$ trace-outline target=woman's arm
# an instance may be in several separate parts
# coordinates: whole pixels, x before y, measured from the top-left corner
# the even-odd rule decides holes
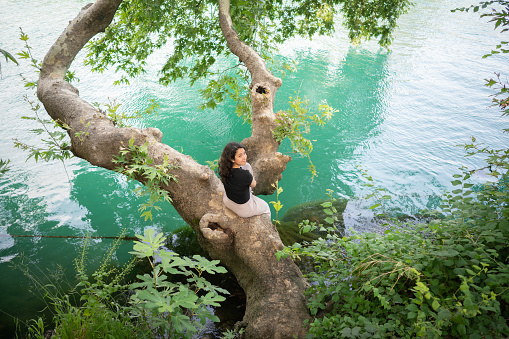
[[[249,187],[254,188],[256,185],[256,180],[255,180],[252,168],[250,164],[246,162],[246,165],[242,166],[245,167],[243,168],[249,171],[253,177],[253,179]]]

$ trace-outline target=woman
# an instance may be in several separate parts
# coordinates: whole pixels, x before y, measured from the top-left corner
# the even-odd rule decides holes
[[[232,210],[240,217],[247,218],[255,215],[266,214],[270,215],[270,209],[268,204],[263,200],[253,195],[251,189],[256,186],[256,182],[253,176],[252,167],[247,161],[247,157],[244,146],[235,142],[230,142],[225,147],[221,155],[219,162],[219,174],[225,190],[223,197],[223,201],[226,207]]]

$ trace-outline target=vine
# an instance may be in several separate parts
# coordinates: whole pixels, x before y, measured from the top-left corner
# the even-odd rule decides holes
[[[34,116],[22,116],[22,119],[34,121],[38,123],[41,127],[30,130],[31,132],[44,137],[41,138],[42,146],[31,145],[14,138],[14,147],[29,152],[27,160],[33,157],[37,163],[40,159],[47,162],[54,160],[60,160],[65,168],[65,160],[75,157],[71,151],[71,146],[68,135],[71,129],[67,124],[44,116],[45,114],[38,99],[32,100],[25,94],[24,99],[30,106]],[[158,103],[151,99],[148,108],[144,111],[137,111],[133,114],[128,114],[124,112],[118,112],[121,104],[108,98],[107,104],[93,103],[97,110],[108,118],[118,127],[130,127],[126,122],[135,119],[140,119],[146,116],[157,112],[160,107]],[[41,67],[41,63],[32,55],[32,48],[28,43],[30,37],[21,30],[20,40],[24,42],[24,48],[21,52],[16,54],[22,59],[29,60],[30,64],[38,73]],[[74,136],[82,142],[84,142],[89,133],[90,122],[81,121],[84,130],[74,131]],[[145,211],[155,206],[153,204],[157,199],[151,198],[148,205],[144,204],[140,208],[144,213],[145,218],[151,218],[150,210]],[[29,79],[21,74],[21,76],[26,88],[36,90],[38,81]],[[68,71],[65,76],[66,82],[80,81],[75,76],[75,72]],[[156,191],[154,188],[150,191]]]
[[[41,140],[43,145],[42,147],[27,144],[14,138],[14,147],[29,152],[27,160],[33,157],[36,162],[40,160],[49,161],[56,160],[61,161],[65,169],[65,160],[73,157],[67,135],[63,129],[67,128],[63,124],[56,122],[51,119],[44,118],[41,112],[41,107],[40,103],[37,99],[31,100],[28,95],[24,95],[24,99],[30,106],[34,116],[22,116],[22,119],[27,120],[36,121],[42,127],[29,130],[34,134],[47,136]],[[24,42],[24,50],[16,54],[22,59],[30,60],[30,66],[36,69],[36,73],[40,71],[40,62],[32,56],[31,48],[28,43],[29,37],[21,30],[20,40]],[[37,81],[32,81],[21,75],[26,88],[35,90],[37,86]],[[66,80],[71,81],[80,81],[75,77],[73,72],[66,73]]]

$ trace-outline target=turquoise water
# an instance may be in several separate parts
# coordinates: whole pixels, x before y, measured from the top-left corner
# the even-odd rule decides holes
[[[280,198],[285,210],[303,202],[325,198],[325,189],[333,189],[337,196],[351,199],[344,216],[348,227],[363,231],[371,227],[366,209],[371,203],[362,199],[367,193],[357,166],[362,166],[374,179],[377,186],[386,188],[393,197],[389,208],[414,214],[424,207],[433,207],[442,193],[451,188],[450,181],[460,166],[482,166],[481,159],[465,159],[462,148],[455,145],[468,143],[471,136],[494,148],[507,147],[509,139],[500,129],[508,126],[496,109],[489,109],[492,91],[484,87],[484,79],[493,76],[493,72],[507,73],[507,55],[481,59],[503,38],[474,13],[450,13],[451,8],[470,5],[469,1],[421,1],[401,19],[391,51],[380,50],[374,42],[355,47],[349,44],[345,30],[340,27],[334,36],[307,40],[295,39],[282,46],[281,58],[298,60],[298,71],[284,78],[276,103],[276,110],[287,108],[288,97],[298,93],[316,107],[324,99],[339,111],[324,128],[316,128],[308,135],[314,142],[313,161],[320,175],[311,182],[307,160],[294,155],[280,183],[284,190]],[[73,275],[72,261],[80,252],[80,239],[36,238],[21,238],[14,235],[71,235],[116,236],[125,228],[131,236],[148,228],[169,232],[183,225],[181,218],[169,205],[149,223],[140,218],[138,208],[141,201],[132,193],[133,183],[127,183],[120,175],[93,167],[78,159],[72,159],[63,167],[61,163],[36,163],[31,159],[25,162],[26,154],[13,147],[12,137],[35,145],[39,139],[28,131],[37,126],[20,118],[31,111],[22,96],[33,94],[24,89],[18,73],[32,74],[29,68],[2,61],[2,78],[0,82],[0,116],[3,126],[0,132],[0,159],[11,159],[11,170],[0,181],[0,310],[18,317],[31,317],[41,304],[29,291],[29,281],[10,266],[23,255],[43,270],[55,271],[61,265],[69,276]],[[115,98],[127,111],[147,108],[149,99],[156,99],[161,105],[160,114],[136,123],[139,127],[154,126],[162,130],[165,143],[192,156],[200,163],[217,158],[224,144],[232,140],[240,141],[249,135],[249,128],[234,115],[234,103],[226,102],[213,111],[198,111],[198,88],[192,88],[183,80],[165,88],[158,85],[156,69],[163,61],[163,54],[150,57],[151,70],[128,86],[112,86],[113,73],[91,74],[80,63],[81,55],[73,66],[81,83],[76,84],[82,97],[91,102],[103,102]],[[87,1],[7,1],[2,4],[0,16],[1,48],[15,53],[24,47],[18,39],[20,26],[29,35],[34,57],[40,60],[54,40]],[[94,240],[89,258],[91,268],[98,264],[111,240]],[[117,252],[118,262],[125,262],[131,243],[125,243]],[[0,314],[0,331],[12,324],[10,318]],[[290,146],[285,142],[280,150],[290,152]],[[481,173],[474,180],[486,180]]]

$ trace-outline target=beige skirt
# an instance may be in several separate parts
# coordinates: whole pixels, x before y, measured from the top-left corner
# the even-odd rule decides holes
[[[238,204],[234,202],[227,197],[226,193],[223,187],[223,201],[226,207],[234,212],[241,217],[246,218],[257,215],[266,214],[270,216],[271,212],[268,203],[252,194],[250,187],[250,199],[246,203],[242,204]],[[246,165],[242,166],[245,170],[246,168],[253,176],[253,171],[251,166],[248,162]]]
[[[223,196],[223,201],[226,207],[233,211],[239,216],[243,218],[247,218],[253,216],[262,214],[266,214],[271,215],[270,208],[267,202],[256,196],[250,193],[250,199],[246,203],[242,204],[238,204],[229,199],[224,191]]]

